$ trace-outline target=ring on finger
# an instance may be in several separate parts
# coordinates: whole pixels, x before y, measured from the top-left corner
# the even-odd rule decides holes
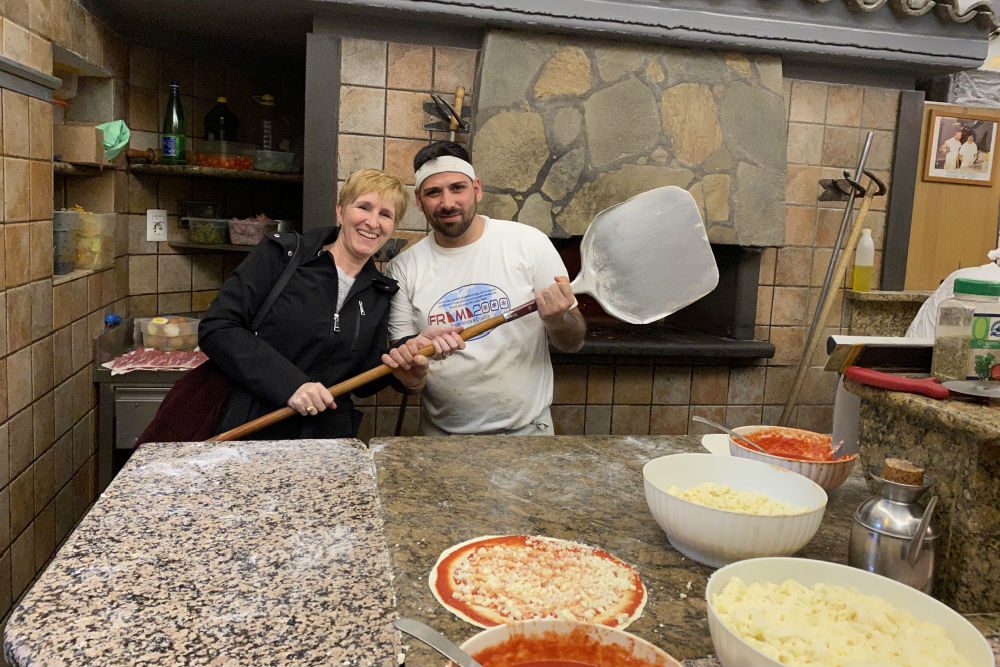
[[[305,409],[310,413],[314,412],[318,409],[315,406],[311,405],[310,405]]]

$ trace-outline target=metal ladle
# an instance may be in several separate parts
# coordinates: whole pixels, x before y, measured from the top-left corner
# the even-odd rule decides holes
[[[427,625],[414,619],[406,618],[401,618],[394,621],[394,626],[399,630],[421,641],[460,667],[482,667],[481,664],[439,632]]]
[[[728,433],[732,437],[745,443],[757,450],[768,455],[768,452],[745,436],[716,422],[700,416],[693,416],[692,420],[706,424],[721,431]]]

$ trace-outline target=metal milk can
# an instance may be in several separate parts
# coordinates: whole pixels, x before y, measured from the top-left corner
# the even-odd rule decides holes
[[[848,562],[852,566],[882,575],[909,585],[930,595],[932,589],[935,565],[935,543],[938,536],[933,527],[931,521],[938,497],[932,497],[924,510],[916,501],[935,483],[927,477],[921,485],[905,484],[885,479],[871,471],[870,476],[881,485],[880,493],[861,504],[854,515],[850,536]]]

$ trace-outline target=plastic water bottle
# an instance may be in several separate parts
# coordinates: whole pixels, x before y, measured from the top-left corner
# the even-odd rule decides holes
[[[875,248],[870,229],[864,228],[856,250],[855,257],[852,286],[854,291],[861,292],[870,291],[872,283]]]

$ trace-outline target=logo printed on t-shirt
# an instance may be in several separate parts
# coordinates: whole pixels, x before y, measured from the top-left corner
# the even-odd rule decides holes
[[[428,315],[428,325],[442,325],[449,326],[460,325],[466,327],[495,316],[504,314],[511,309],[510,299],[500,288],[489,284],[470,284],[452,290],[441,297],[432,307]],[[488,331],[475,338],[489,335]]]

